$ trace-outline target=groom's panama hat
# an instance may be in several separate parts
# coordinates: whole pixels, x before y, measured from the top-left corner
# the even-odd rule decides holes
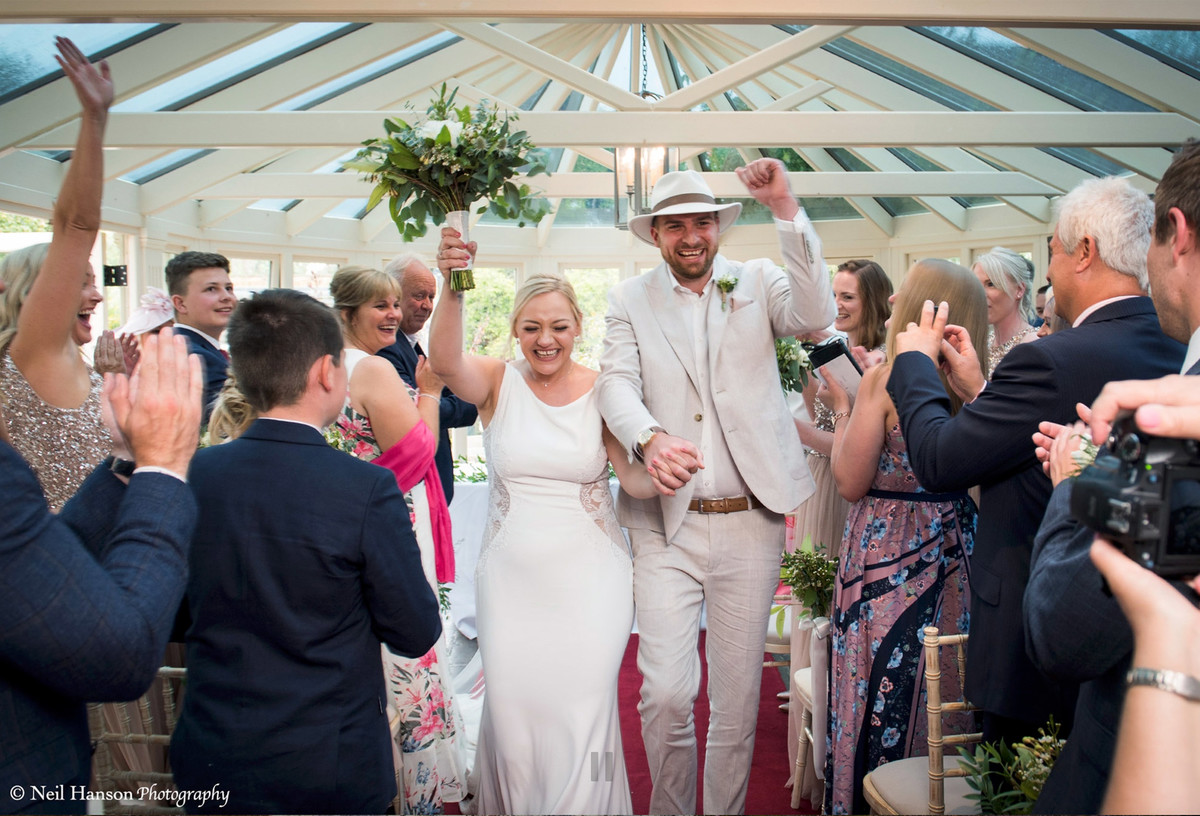
[[[705,212],[717,213],[719,220],[719,233],[724,233],[737,219],[743,206],[739,203],[717,204],[709,186],[697,171],[673,171],[664,175],[654,187],[651,198],[651,212],[629,218],[628,229],[642,241],[651,245],[657,245],[651,235],[651,226],[656,216]]]

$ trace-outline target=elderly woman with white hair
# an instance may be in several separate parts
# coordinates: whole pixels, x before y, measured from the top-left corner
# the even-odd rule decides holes
[[[989,379],[1002,358],[1016,345],[1035,340],[1038,334],[1031,324],[1033,314],[1033,264],[1014,250],[998,246],[977,258],[972,269],[987,293],[989,334],[987,362],[987,375]]]

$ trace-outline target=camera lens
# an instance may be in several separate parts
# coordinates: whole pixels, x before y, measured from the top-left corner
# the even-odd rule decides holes
[[[1135,462],[1140,459],[1142,452],[1142,443],[1139,436],[1135,433],[1131,432],[1121,437],[1114,446],[1114,453],[1121,459],[1126,462]]]

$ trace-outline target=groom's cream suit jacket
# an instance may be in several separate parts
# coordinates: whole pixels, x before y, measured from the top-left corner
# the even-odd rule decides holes
[[[814,491],[799,437],[780,385],[774,339],[828,327],[835,313],[828,273],[812,226],[802,208],[792,222],[775,220],[785,266],[782,270],[767,258],[741,263],[716,255],[712,268],[713,281],[735,277],[737,286],[725,297],[725,308],[711,307],[707,313],[710,388],[722,431],[738,471],[753,495],[772,512],[790,513]],[[640,431],[656,425],[699,446],[701,426],[705,420],[690,329],[674,292],[675,280],[665,262],[642,276],[621,282],[610,290],[606,337],[597,387],[601,413],[616,438],[631,452]],[[617,516],[624,527],[662,531],[670,541],[681,523],[695,487],[695,478],[673,495],[638,501],[621,492]]]

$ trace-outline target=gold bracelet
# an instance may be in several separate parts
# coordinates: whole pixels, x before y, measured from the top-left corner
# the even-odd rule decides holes
[[[832,414],[832,424],[835,426],[840,419],[844,419],[850,417],[850,412],[836,412]]]

